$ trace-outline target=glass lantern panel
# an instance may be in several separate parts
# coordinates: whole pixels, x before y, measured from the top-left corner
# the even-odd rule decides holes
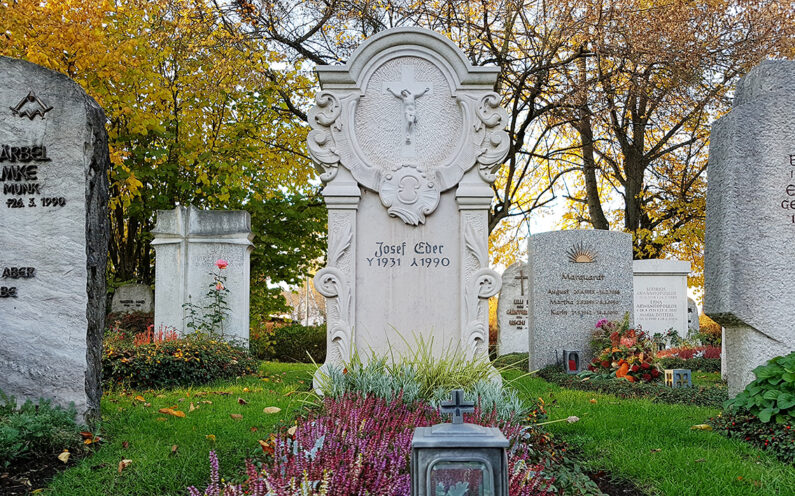
[[[492,474],[489,464],[479,461],[440,461],[432,465],[428,478],[431,496],[494,496]]]

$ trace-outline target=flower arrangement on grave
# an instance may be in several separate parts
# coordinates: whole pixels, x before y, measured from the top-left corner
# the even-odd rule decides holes
[[[588,371],[585,375],[596,374],[614,377],[635,383],[642,382],[652,382],[660,379],[662,373],[656,363],[652,347],[653,343],[646,333],[639,328],[631,328],[629,324],[629,317],[627,313],[622,321],[614,321],[600,320],[596,325],[591,344],[595,357],[588,366]]]
[[[195,304],[191,301],[182,305],[188,312],[186,327],[198,333],[203,333],[213,336],[224,337],[224,321],[229,314],[230,308],[227,302],[229,291],[226,285],[226,277],[222,273],[228,266],[228,261],[219,258],[215,263],[215,270],[210,271],[211,281],[205,299],[208,303],[204,306]]]

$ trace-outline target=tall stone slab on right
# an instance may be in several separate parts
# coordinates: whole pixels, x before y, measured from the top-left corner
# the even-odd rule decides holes
[[[591,360],[590,342],[596,323],[602,319],[619,320],[628,312],[632,324],[633,310],[633,279],[632,238],[630,234],[616,231],[592,230],[569,230],[534,234],[529,239],[529,263],[530,281],[529,357],[530,371],[556,364],[563,350],[580,352],[582,365]]]
[[[726,373],[730,395],[734,396],[755,378],[751,370],[772,358],[795,350],[795,329],[791,326],[795,316],[795,267],[792,249],[795,244],[795,61],[766,61],[753,69],[738,83],[732,110],[713,124],[710,141],[705,244],[705,313],[724,327]]]

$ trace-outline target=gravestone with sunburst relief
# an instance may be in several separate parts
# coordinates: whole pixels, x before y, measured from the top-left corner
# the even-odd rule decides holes
[[[626,233],[598,230],[571,230],[549,232],[532,235],[529,240],[529,258],[528,265],[530,294],[529,313],[529,347],[530,371],[556,363],[564,350],[581,352],[581,368],[591,360],[590,339],[597,322],[603,319],[620,320],[628,312],[632,323],[633,293],[632,236]]]
[[[328,211],[328,265],[315,276],[315,287],[326,298],[328,322],[327,359],[319,375],[332,366],[342,366],[356,351],[364,360],[373,355],[397,356],[415,352],[424,341],[436,356],[455,349],[471,358],[488,356],[488,298],[499,292],[500,276],[488,267],[488,211],[492,196],[491,183],[508,150],[507,113],[499,107],[500,97],[493,90],[500,69],[496,67],[473,67],[459,48],[444,36],[419,28],[402,28],[382,32],[366,40],[343,66],[320,66],[316,69],[322,90],[316,96],[316,105],[309,113],[308,149],[325,183],[323,193]]]

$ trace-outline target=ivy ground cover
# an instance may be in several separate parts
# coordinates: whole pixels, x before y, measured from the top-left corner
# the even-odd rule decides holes
[[[549,425],[549,430],[579,450],[586,468],[594,472],[605,471],[615,477],[631,481],[649,494],[702,496],[781,495],[790,494],[795,484],[795,467],[777,460],[772,454],[754,448],[740,440],[728,439],[713,431],[693,429],[721,411],[716,408],[656,403],[646,399],[620,399],[616,396],[588,391],[565,389],[533,376],[523,376],[523,372],[513,370],[503,373],[524,398],[543,398],[551,420],[576,415],[581,420],[573,425],[562,422]]]

